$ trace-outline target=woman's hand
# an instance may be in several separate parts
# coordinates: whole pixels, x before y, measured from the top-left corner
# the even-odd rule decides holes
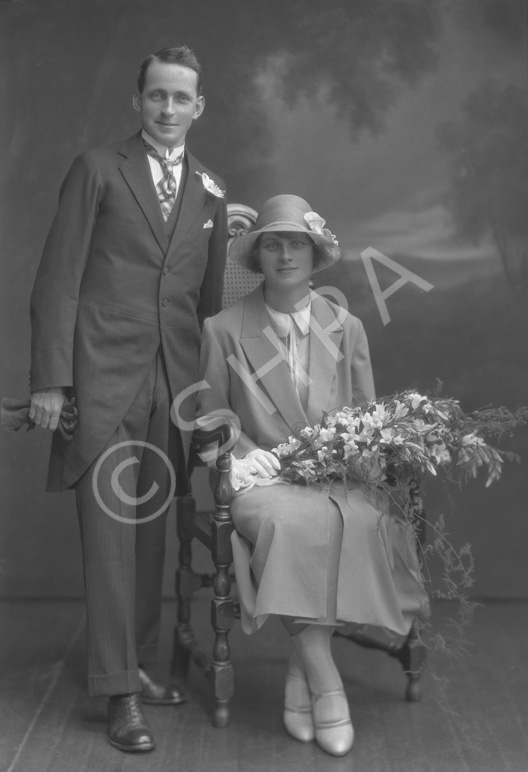
[[[257,448],[248,453],[244,458],[244,461],[248,462],[250,473],[262,478],[268,479],[277,476],[280,471],[281,466],[278,458],[273,453]]]

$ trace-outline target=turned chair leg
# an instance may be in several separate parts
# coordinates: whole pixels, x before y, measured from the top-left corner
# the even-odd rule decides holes
[[[231,466],[230,453],[225,453],[218,458],[217,465],[218,477],[215,489],[215,510],[212,522],[204,518],[204,513],[196,514],[194,500],[191,496],[180,498],[177,503],[177,533],[179,540],[179,563],[176,573],[177,622],[175,627],[172,669],[175,676],[186,678],[191,660],[205,671],[210,683],[214,704],[212,722],[215,727],[221,728],[226,727],[229,721],[229,703],[234,691],[233,668],[231,662],[228,635],[234,621],[234,604],[231,598],[231,578],[229,571],[232,564],[231,534],[233,529],[230,511],[231,489],[229,478]],[[211,623],[214,633],[212,660],[200,649],[195,639],[191,624],[191,602],[194,592],[202,587],[213,585],[213,598],[211,602]],[[210,550],[215,569],[214,577],[208,574],[196,574],[192,568],[192,538],[197,538]]]
[[[213,659],[206,672],[210,680],[213,695],[214,705],[212,724],[218,728],[224,728],[228,725],[230,716],[229,709],[229,702],[234,692],[234,684],[233,669],[230,657],[230,649],[228,635],[234,619],[234,608],[230,596],[230,590],[231,584],[228,572],[228,566],[217,566],[217,572],[214,582],[214,595],[211,605],[211,621],[215,634],[213,650]]]
[[[421,637],[417,621],[415,620],[413,624],[406,640],[399,650],[395,655],[400,662],[407,677],[406,700],[412,702],[418,702],[422,699],[421,677],[424,670],[427,657],[427,649]]]
[[[217,468],[219,475],[215,491],[215,512],[212,527],[212,556],[216,571],[213,583],[214,595],[211,604],[211,622],[215,635],[213,650],[213,660],[207,671],[211,681],[214,703],[213,725],[218,728],[225,728],[229,721],[229,702],[234,692],[234,681],[228,636],[234,621],[234,604],[231,597],[231,580],[229,571],[232,561],[231,535],[233,528],[230,511],[231,488],[229,482],[229,474],[231,466],[230,456],[226,452],[217,461]]]
[[[407,638],[403,642],[395,642],[389,641],[375,629],[370,628],[366,624],[347,634],[340,633],[338,628],[334,633],[337,637],[341,637],[367,648],[385,651],[392,657],[399,661],[407,677],[407,684],[405,696],[409,702],[418,702],[422,696],[420,679],[425,667],[427,655],[427,649],[421,638],[418,621],[414,620]]]

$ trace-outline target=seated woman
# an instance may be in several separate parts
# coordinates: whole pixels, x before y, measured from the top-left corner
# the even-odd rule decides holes
[[[264,276],[263,284],[232,306],[205,322],[202,352],[202,377],[205,382],[199,396],[200,426],[228,417],[235,428],[236,443],[232,450],[236,475],[244,481],[231,505],[236,531],[233,542],[235,567],[246,633],[258,629],[270,614],[281,616],[295,644],[286,676],[284,726],[295,739],[307,742],[314,739],[328,753],[339,756],[349,752],[353,742],[353,729],[343,683],[332,656],[331,637],[335,627],[350,622],[380,626],[406,636],[415,617],[427,614],[427,601],[408,523],[373,502],[374,497],[359,486],[347,491],[339,481],[322,489],[280,482],[280,463],[271,450],[290,436],[294,427],[319,422],[322,412],[374,399],[374,389],[367,339],[361,322],[342,308],[310,290],[310,277],[340,259],[341,251],[322,220],[303,199],[290,194],[270,198],[263,206],[253,231],[234,240],[229,251],[232,259]]]

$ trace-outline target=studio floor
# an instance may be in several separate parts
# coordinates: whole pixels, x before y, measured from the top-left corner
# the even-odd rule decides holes
[[[106,740],[106,700],[87,698],[84,681],[85,627],[83,601],[16,600],[0,603],[0,772],[301,772],[342,772],[525,772],[528,768],[528,602],[488,602],[478,607],[467,635],[467,652],[464,656],[434,655],[431,670],[423,678],[424,700],[413,704],[404,701],[405,678],[398,663],[383,653],[360,648],[341,639],[335,641],[335,655],[344,679],[356,732],[355,746],[345,758],[329,757],[314,744],[300,744],[285,734],[281,718],[283,676],[291,645],[281,625],[270,620],[256,636],[246,637],[237,627],[231,634],[232,656],[235,667],[235,689],[230,727],[222,731],[210,725],[208,688],[204,676],[193,666],[189,675],[187,704],[175,707],[146,706],[145,710],[155,735],[157,749],[147,754],[126,754],[112,748]],[[164,603],[162,646],[159,675],[168,675],[175,604],[169,600]],[[434,606],[435,632],[447,636],[453,609],[445,602]],[[195,605],[196,631],[208,642],[208,601],[204,596]]]

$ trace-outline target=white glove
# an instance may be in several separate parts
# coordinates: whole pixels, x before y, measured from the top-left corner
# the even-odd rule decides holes
[[[231,460],[232,464],[230,478],[231,485],[234,491],[238,491],[242,489],[250,489],[261,480],[270,480],[278,475],[280,471],[280,463],[277,457],[273,454],[267,451],[258,448],[249,452],[243,459],[238,459],[231,454]]]
[[[255,480],[255,475],[251,473],[249,463],[243,459],[238,459],[231,454],[231,466],[230,479],[231,485],[234,491],[238,491],[241,489],[249,488],[253,487]]]
[[[259,477],[267,479],[277,476],[281,469],[280,461],[273,453],[257,448],[247,453],[243,460],[249,463],[249,471]]]

